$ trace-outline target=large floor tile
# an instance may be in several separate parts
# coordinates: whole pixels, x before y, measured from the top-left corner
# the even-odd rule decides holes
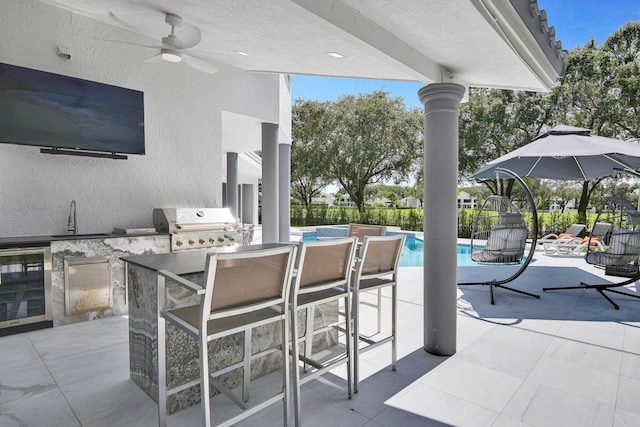
[[[125,368],[62,387],[62,392],[69,403],[74,409],[77,417],[83,425],[107,417],[111,414],[118,413],[131,419],[135,419],[149,411],[155,412],[157,404],[134,383],[129,379],[129,370]]]
[[[602,371],[614,375],[618,375],[620,371],[622,356],[622,352],[601,346],[562,338],[555,338],[545,353],[545,356],[554,360],[574,365]]]
[[[128,343],[119,343],[106,347],[78,352],[73,354],[62,355],[48,361],[47,365],[54,378],[60,387],[64,387],[76,383],[80,382],[128,367],[129,359],[128,351],[129,347]]]
[[[622,354],[622,358],[621,365],[620,375],[636,380],[640,380],[640,353],[627,352]]]
[[[640,414],[640,379],[633,379],[622,376],[620,380],[616,405],[617,409],[622,409]]]
[[[499,414],[484,407],[425,385],[420,383],[416,383],[402,391],[387,401],[386,405],[396,410],[384,410],[373,419],[384,425],[401,425],[414,418],[406,425],[432,425],[431,421],[448,425],[467,426],[488,426],[492,424]],[[402,410],[404,413],[397,412]]]
[[[28,335],[34,346],[43,359],[46,360],[69,356],[75,356],[77,353],[89,350],[98,350],[116,344],[128,343],[128,340],[123,340],[120,334],[113,333],[113,329],[109,327],[102,321],[94,321],[84,322],[31,332]]]
[[[636,427],[640,425],[640,414],[636,412],[628,411],[623,409],[617,408],[615,412],[615,417],[613,427]]]
[[[418,380],[420,384],[456,397],[499,413],[508,402],[521,384],[522,380],[516,377],[502,373],[492,369],[485,368],[480,365],[460,360],[456,358],[451,358]]]
[[[72,409],[68,404],[60,390],[55,389],[46,392],[11,401],[5,404],[0,404],[0,426],[5,427],[72,427],[81,426]]]
[[[29,376],[26,378],[14,379],[8,379],[4,378],[4,374],[0,376],[0,409],[4,403],[5,404],[12,401],[36,396],[49,391],[58,389],[57,385],[50,374],[47,373],[40,376]]]
[[[563,361],[559,361],[549,357],[543,357],[532,371],[527,380],[539,384],[544,384],[550,387],[572,395],[601,402],[610,405],[615,405],[618,387],[619,376],[601,370],[580,366],[574,363]]]
[[[589,399],[528,380],[517,392],[502,413],[513,419],[523,422],[528,425],[539,427],[557,426],[568,427],[585,427],[589,426],[598,427],[612,425],[614,414],[614,407],[595,400]]]
[[[456,359],[461,360],[519,378],[524,379],[533,368],[552,341],[552,337],[546,335],[505,326],[496,326],[485,333],[480,340],[472,343],[457,354]]]

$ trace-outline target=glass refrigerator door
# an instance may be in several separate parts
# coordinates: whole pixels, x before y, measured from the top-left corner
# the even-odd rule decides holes
[[[20,319],[45,316],[47,309],[47,292],[46,288],[47,282],[47,276],[50,272],[50,263],[45,256],[48,249],[31,249],[8,251],[0,251],[0,323],[18,324],[24,322],[16,322]]]

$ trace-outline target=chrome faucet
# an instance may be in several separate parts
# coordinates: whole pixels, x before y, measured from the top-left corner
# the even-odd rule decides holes
[[[73,235],[77,235],[78,227],[77,222],[77,218],[76,201],[72,199],[70,206],[70,208],[68,220],[68,231],[73,231]]]

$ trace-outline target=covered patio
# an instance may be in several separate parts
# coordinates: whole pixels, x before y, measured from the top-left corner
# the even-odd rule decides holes
[[[445,426],[630,426],[640,424],[640,411],[637,404],[640,388],[640,314],[637,301],[622,297],[617,299],[621,306],[619,312],[613,309],[597,293],[572,291],[543,294],[540,301],[504,291],[494,307],[490,305],[487,288],[462,288],[457,289],[456,316],[458,327],[456,355],[448,357],[426,354],[421,346],[423,277],[420,267],[401,267],[399,281],[399,350],[398,371],[390,369],[390,343],[363,355],[361,390],[349,401],[344,388],[344,367],[303,386],[303,426]],[[0,424],[7,427],[138,426],[157,426],[157,404],[129,379],[128,320],[120,316],[0,338],[0,357],[3,392],[0,396]],[[516,282],[519,288],[539,293],[544,285],[573,283],[595,277],[616,280],[587,265],[582,258],[561,259],[539,255],[536,261]],[[243,426],[282,426],[282,411],[278,404],[242,422]],[[198,405],[169,416],[168,426],[199,425],[201,414]],[[458,276],[462,279],[477,278],[491,267],[458,267]],[[215,402],[213,412],[222,413],[230,406]],[[390,294],[385,294],[384,303],[388,306]],[[363,312],[373,319],[375,311]]]
[[[145,225],[154,206],[237,206],[243,154],[262,149],[263,242],[289,241],[290,73],[424,82],[418,95],[425,107],[425,242],[425,267],[402,271],[401,311],[406,318],[401,326],[403,355],[398,373],[380,371],[383,348],[368,355],[371,373],[353,401],[331,390],[340,377],[323,378],[304,388],[309,406],[305,407],[305,425],[397,425],[403,422],[484,425],[490,422],[537,420],[550,414],[549,405],[559,405],[561,400],[525,381],[547,355],[568,358],[577,350],[554,351],[554,339],[614,352],[616,374],[609,371],[612,365],[586,360],[587,367],[610,374],[612,389],[603,403],[583,392],[602,393],[602,380],[565,391],[561,384],[549,383],[572,402],[587,402],[584,409],[562,413],[582,417],[581,422],[597,420],[587,409],[613,416],[625,412],[631,393],[617,392],[635,381],[625,363],[636,363],[638,340],[632,326],[619,323],[626,310],[616,313],[577,303],[583,295],[574,295],[577,315],[566,302],[547,313],[549,305],[520,302],[485,308],[485,298],[460,297],[456,284],[464,273],[455,266],[457,194],[458,106],[471,86],[548,91],[564,70],[566,55],[535,1],[504,0],[400,1],[339,0],[322,2],[314,0],[233,1],[11,0],[3,5],[0,52],[8,63],[144,90],[148,117],[144,125],[149,144],[145,157],[131,160],[122,168],[73,160],[54,162],[13,147],[3,150],[4,179],[17,183],[7,190],[7,199],[17,200],[0,208],[7,235],[53,234],[65,222],[52,215],[42,218],[42,209],[65,212],[67,200],[86,194],[88,228]],[[2,384],[2,421],[19,425],[157,425],[157,405],[129,380],[126,319],[116,317],[1,338]],[[208,75],[183,64],[145,63],[154,52],[144,47],[166,36],[165,12],[176,13],[202,30],[203,38],[197,49],[218,72]],[[577,333],[566,338],[562,331],[589,317],[588,325],[609,325],[619,339],[614,343],[589,343]],[[276,409],[262,413],[244,425],[279,423]],[[183,425],[198,413],[187,410],[174,415],[170,425]],[[534,379],[543,385],[560,377],[543,368]],[[100,188],[100,198],[85,188]],[[532,326],[523,327],[524,319],[533,319]],[[600,336],[591,330],[581,336]],[[585,381],[581,370],[573,376]],[[257,192],[252,208],[257,214]],[[544,300],[563,301],[561,296]]]

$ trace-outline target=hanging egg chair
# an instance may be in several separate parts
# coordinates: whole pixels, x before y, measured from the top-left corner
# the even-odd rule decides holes
[[[476,264],[497,266],[512,265],[520,265],[519,270],[505,278],[495,278],[489,281],[457,284],[468,286],[475,285],[490,286],[491,304],[495,304],[494,288],[501,288],[540,299],[539,295],[512,288],[504,285],[520,276],[531,262],[535,249],[538,229],[537,214],[533,197],[527,185],[514,173],[506,169],[496,168],[497,174],[505,174],[514,179],[522,188],[527,196],[528,201],[533,220],[531,230],[527,225],[521,212],[507,196],[493,195],[487,198],[481,207],[474,221],[471,236],[471,258]],[[532,241],[527,245],[527,236],[532,235]],[[497,273],[504,270],[495,269]]]
[[[640,256],[640,213],[625,198],[613,196],[606,199],[597,216],[587,242],[583,243],[578,249],[585,253],[585,262],[606,269],[604,274],[625,277],[629,279],[612,283],[588,284],[583,282],[578,286],[543,288],[543,291],[547,291],[563,289],[594,289],[618,310],[620,306],[610,298],[605,292],[609,292],[633,298],[640,299],[640,295],[633,293],[624,287],[635,282],[640,279],[640,270],[638,264],[638,260]]]

